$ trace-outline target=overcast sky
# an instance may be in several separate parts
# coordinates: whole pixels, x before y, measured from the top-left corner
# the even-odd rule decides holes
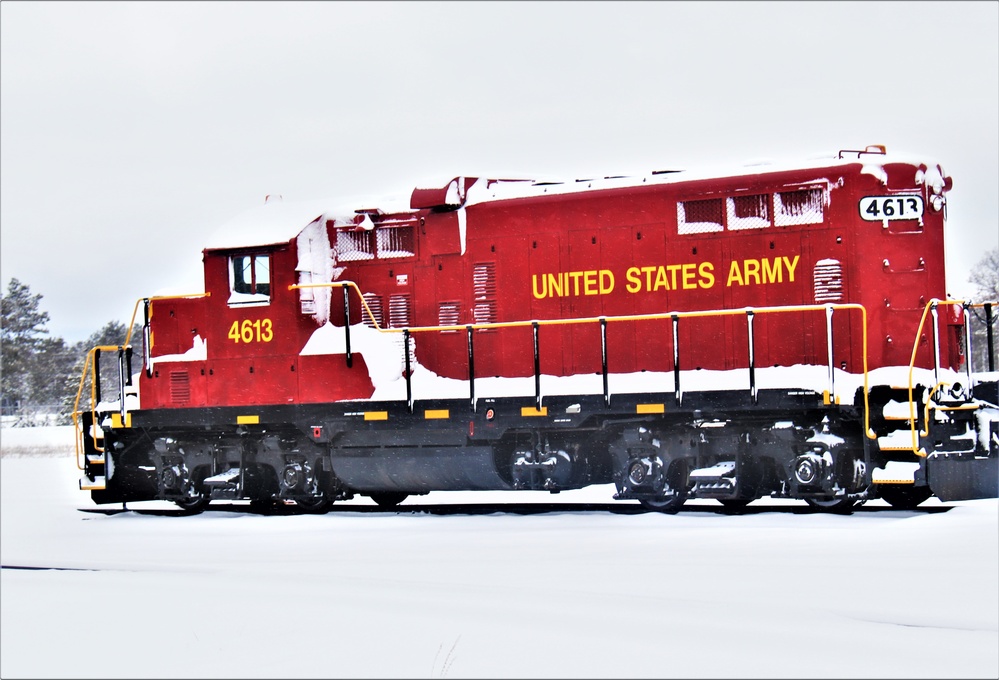
[[[406,196],[414,185],[459,176],[555,176],[569,179],[685,168],[728,161],[805,158],[875,144],[937,162],[955,179],[948,209],[948,293],[968,296],[967,270],[999,242],[999,2],[772,3],[590,2],[279,2],[4,2],[0,3],[0,271],[4,292],[12,276],[42,295],[51,335],[77,342],[110,320],[127,321],[136,299],[190,282],[200,292],[200,252],[209,233],[272,193],[291,201],[365,194]]]

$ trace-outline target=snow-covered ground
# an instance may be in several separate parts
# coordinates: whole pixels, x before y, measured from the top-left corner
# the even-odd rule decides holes
[[[676,516],[641,512],[633,503],[614,505],[607,486],[553,495],[528,493],[432,493],[387,512],[360,498],[318,516],[264,516],[229,507],[193,516],[165,515],[163,502],[96,507],[78,487],[69,428],[1,430],[0,599],[1,677],[270,677],[999,677],[999,500],[942,503],[934,499],[912,512],[893,511],[880,501],[869,503],[849,517],[807,512],[803,504],[761,499],[744,516],[726,515],[711,501],[696,502]],[[529,515],[504,510],[500,502],[545,504]],[[446,513],[439,505],[466,503],[486,506]],[[598,503],[583,510],[558,504]]]

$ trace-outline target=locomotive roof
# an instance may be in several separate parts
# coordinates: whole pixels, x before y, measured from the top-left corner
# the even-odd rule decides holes
[[[319,218],[336,219],[352,218],[360,209],[377,207],[385,211],[387,206],[390,211],[409,211],[408,195],[404,198],[388,196],[377,198],[370,197],[323,199],[300,201],[267,200],[263,205],[248,209],[222,225],[206,241],[204,250],[231,249],[286,244],[307,226]]]
[[[639,175],[600,177],[562,181],[551,179],[488,179],[465,176],[452,179],[441,187],[432,189],[417,188],[409,195],[370,196],[299,201],[268,200],[265,204],[245,211],[220,227],[207,240],[204,250],[216,250],[287,244],[311,223],[321,218],[334,220],[343,224],[356,222],[357,216],[366,211],[385,213],[415,212],[415,206],[429,196],[440,196],[438,205],[456,208],[506,200],[695,181],[716,178],[727,178],[790,171],[814,170],[818,173],[832,168],[861,164],[861,172],[884,178],[883,165],[898,163],[927,166],[925,182],[944,184],[941,166],[922,158],[875,152],[842,151],[838,154],[795,163],[763,161],[745,165],[708,166],[685,170],[655,171]]]

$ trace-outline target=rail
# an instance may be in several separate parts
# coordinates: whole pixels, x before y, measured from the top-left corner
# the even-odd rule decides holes
[[[144,340],[144,366],[149,366],[151,344],[149,334],[150,303],[154,301],[174,299],[192,299],[210,297],[210,292],[196,294],[161,296],[139,298],[134,305],[124,341],[121,345],[99,345],[90,349],[86,356],[74,404],[72,415],[75,439],[75,448],[77,467],[83,471],[84,466],[81,460],[81,450],[84,444],[84,433],[80,421],[81,416],[89,410],[91,417],[91,428],[99,427],[96,416],[98,406],[101,400],[100,367],[100,353],[105,352],[118,352],[118,381],[119,413],[122,423],[126,423],[128,414],[126,400],[125,387],[131,386],[131,363],[132,349],[130,341],[140,302],[144,304],[145,319],[143,324]],[[85,411],[80,411],[80,403],[84,393],[88,376],[91,378],[90,401],[89,408]],[[96,433],[92,433],[95,452],[104,453],[103,447],[97,444]]]
[[[928,437],[930,432],[930,421],[929,414],[931,401],[939,390],[952,384],[939,380],[940,364],[940,347],[938,306],[959,306],[963,309],[965,349],[965,369],[969,394],[973,387],[972,366],[972,336],[968,311],[972,308],[984,308],[986,315],[986,331],[988,350],[989,371],[994,371],[993,308],[999,304],[995,301],[973,303],[963,300],[941,300],[934,298],[926,302],[915,336],[908,372],[908,388],[909,419],[913,454],[921,458],[927,458],[927,452],[919,447],[919,436]],[[924,408],[925,429],[919,430],[917,426],[915,404],[913,400],[913,376],[916,358],[924,326],[928,315],[933,317],[933,330],[934,386],[927,396]],[[951,411],[961,407],[950,407]]]
[[[833,361],[833,315],[836,310],[859,311],[862,319],[862,331],[865,431],[870,440],[876,437],[869,427],[867,314],[864,305],[853,303],[786,306],[656,313],[575,318],[409,327],[405,328],[381,328],[356,283],[349,281],[327,283],[290,285],[289,290],[312,288],[341,288],[343,292],[345,315],[345,350],[347,366],[352,365],[350,337],[349,290],[354,290],[375,331],[383,333],[399,333],[403,334],[407,399],[408,408],[413,409],[413,400],[409,361],[411,335],[417,333],[464,330],[467,335],[469,373],[469,399],[472,412],[476,411],[473,331],[483,329],[516,328],[530,327],[532,331],[534,357],[535,408],[541,409],[542,398],[540,386],[540,328],[544,326],[599,324],[600,330],[603,397],[606,404],[610,405],[606,332],[608,324],[629,321],[670,320],[672,326],[674,387],[675,398],[679,405],[683,394],[680,381],[680,356],[678,338],[678,327],[681,319],[735,316],[745,316],[747,320],[750,393],[755,403],[757,396],[755,365],[754,320],[757,315],[803,312],[823,312],[826,316],[827,364],[827,389],[823,396],[826,403],[835,402],[835,371]]]

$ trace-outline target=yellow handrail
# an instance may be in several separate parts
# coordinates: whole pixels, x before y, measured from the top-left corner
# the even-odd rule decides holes
[[[137,299],[135,303],[128,327],[125,340],[122,345],[128,347],[138,310],[139,304],[143,302],[150,302],[175,299],[196,299],[210,297],[210,292],[203,293],[179,295],[155,296]]]
[[[181,295],[157,296],[137,299],[128,325],[125,339],[122,345],[102,345],[91,348],[87,353],[79,384],[72,414],[75,438],[76,461],[79,469],[85,469],[81,462],[80,453],[83,437],[83,432],[78,420],[82,412],[79,408],[81,399],[88,374],[88,369],[93,372],[91,383],[90,408],[93,424],[96,424],[96,381],[100,379],[96,372],[96,363],[94,356],[96,351],[117,351],[129,346],[133,327],[140,303],[173,299],[192,299],[210,297],[210,292]],[[125,403],[125,394],[119,394],[123,408]],[[98,448],[95,443],[96,451],[103,452],[103,448]]]
[[[912,449],[912,453],[918,457],[927,458],[927,452],[919,448],[917,433],[915,403],[913,399],[913,375],[916,357],[927,315],[930,311],[940,305],[947,306],[960,305],[964,307],[983,307],[997,304],[996,301],[977,303],[971,303],[964,300],[941,300],[934,298],[926,303],[916,332],[911,355],[908,373],[908,395]],[[924,437],[929,435],[930,424],[929,419],[929,404],[934,394],[942,387],[951,383],[938,382],[928,394],[924,410],[925,428],[919,433]],[[966,357],[966,362],[971,362],[972,358],[969,353]]]
[[[598,317],[584,317],[568,319],[546,319],[526,321],[499,322],[383,329],[378,324],[374,315],[368,306],[357,284],[351,281],[326,283],[289,285],[288,290],[311,288],[350,288],[356,293],[375,330],[384,333],[401,333],[407,331],[411,333],[449,331],[471,329],[487,329],[521,327],[528,327],[534,324],[555,326],[605,322],[660,320],[675,318],[696,318],[745,315],[749,311],[760,314],[837,310],[860,310],[862,317],[862,342],[864,389],[865,433],[869,439],[877,438],[869,426],[867,314],[865,306],[855,303],[816,305],[791,305],[787,306],[656,313]]]
[[[76,457],[78,469],[84,469],[80,457],[80,448],[82,443],[83,431],[79,424],[79,416],[83,413],[79,410],[79,406],[89,369],[93,371],[90,399],[92,413],[96,413],[96,399],[97,381],[99,377],[96,372],[96,363],[94,356],[96,351],[117,351],[120,346],[100,345],[89,350],[86,355],[84,368],[80,380],[72,414],[76,439]],[[97,447],[95,442],[96,451],[103,452],[103,448]],[[92,427],[97,423],[92,422]]]

